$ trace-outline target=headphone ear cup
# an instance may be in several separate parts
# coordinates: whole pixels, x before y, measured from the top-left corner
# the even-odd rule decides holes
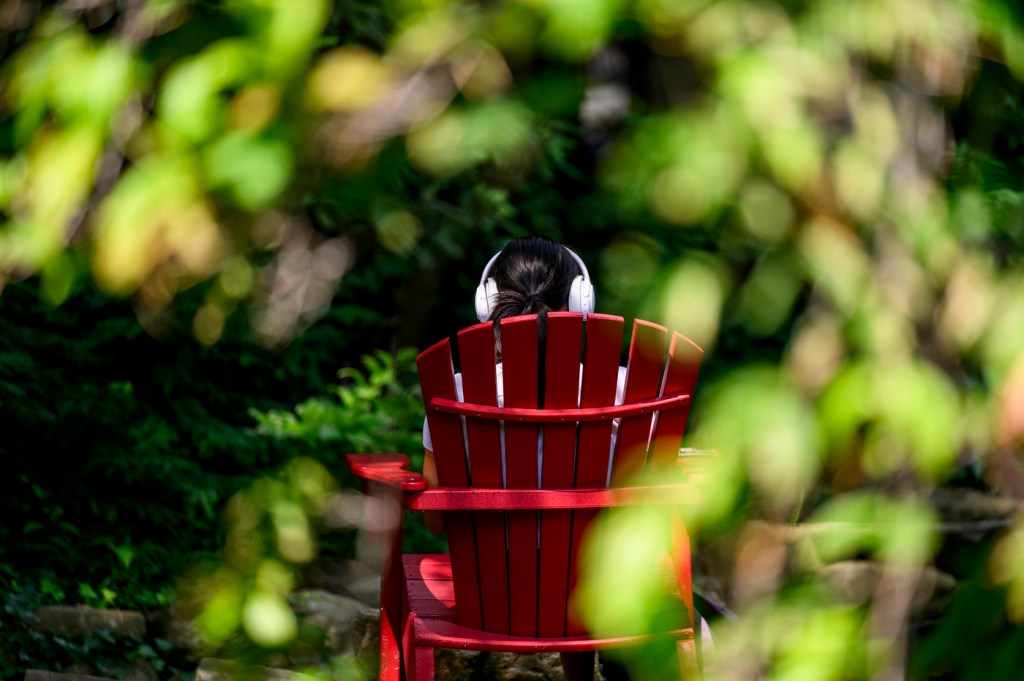
[[[586,314],[589,314],[595,312],[596,303],[594,288],[588,279],[584,279],[581,283],[581,290],[582,296],[581,307],[581,311]]]
[[[578,312],[589,313],[593,311],[593,290],[589,283],[582,275],[577,275],[571,283],[568,301],[568,309],[573,312]]]
[[[578,275],[573,280],[571,284],[567,304],[569,311],[574,312],[581,312],[582,296],[581,285],[583,281],[582,275]]]
[[[487,278],[484,283],[480,284],[476,290],[475,306],[477,316],[480,322],[488,321],[497,298],[498,290],[495,280],[492,278]]]

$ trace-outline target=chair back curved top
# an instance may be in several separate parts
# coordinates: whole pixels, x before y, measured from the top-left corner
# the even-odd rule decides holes
[[[624,485],[653,469],[675,463],[702,357],[702,350],[687,338],[655,324],[638,320],[632,326],[621,407],[615,405],[625,320],[610,315],[555,312],[546,314],[546,342],[538,343],[538,325],[544,322],[536,315],[521,316],[474,325],[459,332],[455,351],[447,338],[423,352],[417,361],[440,486],[444,487],[564,490]],[[562,637],[581,633],[583,628],[566,607],[575,582],[580,541],[596,509],[446,512],[444,521],[448,534],[458,624],[494,633],[531,637]],[[464,394],[460,406],[455,385],[460,377]]]

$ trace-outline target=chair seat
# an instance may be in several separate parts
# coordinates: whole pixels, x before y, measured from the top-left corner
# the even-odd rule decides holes
[[[587,636],[572,636],[553,638],[542,638],[501,635],[456,624],[454,589],[450,559],[447,554],[405,554],[403,558],[403,569],[415,641],[419,645],[450,648],[521,653],[590,651],[639,644],[654,638],[668,637],[679,640],[692,640],[695,634],[691,628],[680,629],[657,634],[598,638]]]

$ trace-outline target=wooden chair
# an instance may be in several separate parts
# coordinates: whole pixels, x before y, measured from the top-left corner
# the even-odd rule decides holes
[[[349,468],[362,479],[373,509],[367,516],[370,531],[382,544],[381,678],[433,680],[434,647],[521,652],[588,651],[643,642],[643,636],[593,637],[575,618],[567,605],[576,579],[580,540],[600,509],[646,502],[657,491],[672,504],[698,502],[699,490],[687,484],[624,488],[646,470],[675,464],[703,352],[684,336],[639,319],[633,326],[623,404],[614,406],[624,323],[620,317],[555,312],[548,315],[545,355],[539,356],[537,315],[501,319],[498,351],[492,321],[461,330],[457,339],[465,401],[457,401],[452,347],[446,338],[419,355],[418,367],[440,486],[427,490],[423,476],[409,471],[404,454],[348,454]],[[683,677],[698,677],[688,535],[680,524],[671,565],[689,620],[665,635],[674,636]],[[401,555],[401,510],[442,511],[451,553],[439,555]],[[496,364],[500,357],[503,371],[504,405],[497,404]]]

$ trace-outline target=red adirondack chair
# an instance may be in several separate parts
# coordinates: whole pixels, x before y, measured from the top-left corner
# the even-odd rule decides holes
[[[643,488],[621,486],[647,469],[673,465],[677,457],[702,356],[700,348],[683,336],[639,319],[632,328],[623,404],[614,406],[624,319],[607,315],[549,312],[545,355],[539,356],[536,314],[501,320],[498,351],[492,321],[466,328],[457,337],[465,401],[458,401],[452,353],[447,338],[420,354],[418,366],[440,487],[427,490],[423,476],[408,470],[409,460],[402,454],[348,454],[347,461],[372,499],[371,529],[383,545],[381,636],[381,678],[433,679],[434,647],[517,652],[560,652],[585,651],[639,643],[641,635],[599,639],[588,633],[567,606],[576,579],[580,540],[601,508],[642,503],[655,490],[674,503],[697,503],[700,492],[687,483]],[[680,524],[671,566],[689,619],[667,634],[675,638],[683,677],[698,677],[688,535]],[[401,555],[401,521],[403,509],[442,511],[451,553],[439,555]],[[503,371],[504,405],[498,406],[495,366],[500,356]]]

